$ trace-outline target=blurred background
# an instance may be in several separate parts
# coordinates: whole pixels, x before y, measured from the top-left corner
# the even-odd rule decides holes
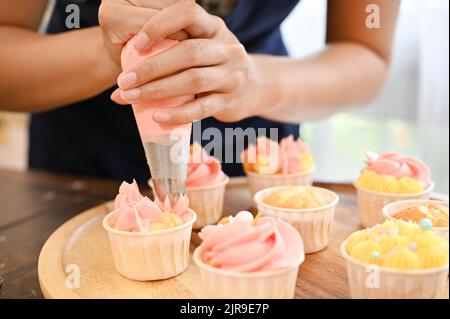
[[[349,182],[354,180],[363,164],[365,151],[381,152],[391,150],[418,157],[425,161],[430,167],[439,192],[449,194],[449,0],[402,0],[391,73],[382,95],[373,103],[333,117],[325,121],[316,123],[305,123],[302,127],[302,136],[311,146],[317,160],[318,168],[316,179],[320,181],[335,182]],[[326,0],[303,0],[283,25],[283,32],[291,55],[295,57],[307,56],[323,49],[325,45]],[[27,170],[27,116],[0,112],[0,168],[23,170]]]
[[[302,136],[312,147],[318,163],[317,179],[323,181],[352,181],[358,174],[364,160],[364,152],[369,151],[380,152],[392,150],[421,158],[430,166],[438,191],[448,194],[449,190],[449,0],[402,0],[390,76],[383,92],[375,102],[336,116],[319,123],[304,124],[302,128]],[[325,38],[326,0],[303,0],[283,26],[284,35],[292,56],[300,57],[312,54],[324,48]]]

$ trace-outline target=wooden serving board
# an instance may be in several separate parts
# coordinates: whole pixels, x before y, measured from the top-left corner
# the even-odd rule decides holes
[[[101,225],[103,217],[112,210],[111,202],[93,208],[80,214],[67,222],[54,232],[44,245],[40,254],[38,269],[39,280],[43,295],[47,298],[177,298],[184,299],[204,297],[197,268],[192,261],[186,272],[176,278],[155,282],[136,282],[126,279],[117,273],[114,267],[107,234]],[[332,239],[329,247],[321,252],[306,256],[306,262],[300,267],[295,298],[349,298],[349,293],[344,259],[340,255],[339,248],[348,235],[360,228],[355,196],[353,187],[346,185],[321,185],[337,192],[341,197],[336,212]],[[225,202],[225,215],[234,214],[243,210],[255,211],[254,204],[250,197],[243,179],[233,179],[228,187]],[[191,243],[191,253],[201,241],[194,231]]]

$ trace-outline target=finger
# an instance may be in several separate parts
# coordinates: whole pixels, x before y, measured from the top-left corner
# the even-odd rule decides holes
[[[181,30],[186,30],[188,34],[195,38],[210,38],[214,36],[219,29],[220,25],[218,22],[220,19],[207,13],[206,11],[194,2],[190,1],[181,1],[160,11],[150,19],[142,28],[136,39],[135,46],[136,49],[142,51],[150,49],[156,43]]]
[[[135,88],[159,78],[183,71],[190,68],[212,66],[220,64],[226,61],[226,53],[222,45],[211,40],[199,39],[194,40],[187,40],[155,56],[147,58],[119,76],[118,79],[118,84],[121,89],[128,89]]]
[[[120,5],[113,2],[104,1],[100,7],[99,12],[99,23],[103,30],[106,30],[112,43],[121,47],[129,40],[140,31],[143,25],[159,12],[159,10],[142,7],[129,6],[121,4]],[[188,38],[188,34],[184,30],[180,30],[166,37],[169,38],[180,41]]]
[[[169,39],[175,40],[180,42],[190,38],[189,34],[185,31],[184,30],[180,30],[175,33],[168,36],[166,37]]]
[[[130,105],[126,101],[122,99],[121,94],[122,89],[117,89],[110,95],[111,100],[120,105]]]
[[[207,68],[203,68],[191,69],[164,79],[155,81],[138,88],[122,91],[121,95],[122,99],[133,103],[151,100],[160,100],[187,95],[193,95],[217,90],[221,85],[228,73],[223,67],[211,67]]]
[[[136,5],[135,6],[161,10],[170,6],[177,2],[186,1],[188,0],[135,0],[132,2]],[[191,0],[189,1],[193,1],[195,0]]]
[[[107,31],[113,44],[125,44],[133,35],[137,34],[145,23],[158,12],[158,10],[128,6],[121,4],[120,5],[109,1],[103,1],[99,10],[99,22],[102,29]]]
[[[170,125],[187,124],[199,120],[210,117],[222,110],[225,106],[224,97],[222,94],[211,94],[198,99],[177,108],[163,109],[156,110],[154,113],[153,118],[156,122],[163,124]]]

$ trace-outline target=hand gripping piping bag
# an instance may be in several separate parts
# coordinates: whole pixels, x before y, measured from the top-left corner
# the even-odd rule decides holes
[[[179,107],[193,100],[195,96],[182,96],[168,99],[149,101],[132,105],[133,110],[142,141],[150,170],[157,197],[163,202],[168,198],[174,206],[180,196],[185,194],[185,189],[187,174],[187,166],[189,155],[190,137],[192,129],[192,123],[184,125],[160,125],[153,120],[153,114],[156,109]],[[123,72],[127,71],[144,59],[158,54],[176,45],[178,41],[166,39],[158,43],[149,50],[145,52],[139,52],[134,47],[134,42],[135,38],[132,38],[123,49],[121,59]]]

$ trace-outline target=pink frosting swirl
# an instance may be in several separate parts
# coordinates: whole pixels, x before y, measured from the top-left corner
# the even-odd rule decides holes
[[[114,209],[112,213],[111,222],[114,228],[122,231],[133,232],[148,232],[150,228],[151,224],[161,222],[164,218],[164,213],[169,212],[175,213],[182,218],[184,222],[189,221],[193,215],[192,211],[188,209],[189,203],[187,197],[180,198],[175,206],[171,206],[168,199],[163,203],[158,201],[154,202],[140,193],[137,183],[135,181],[131,184],[124,182],[119,189],[119,193],[116,197],[114,204]]]
[[[280,144],[264,136],[258,138],[256,146],[254,145],[250,145],[247,150],[244,151],[241,156],[244,163],[257,163],[261,158],[265,158],[268,161],[267,172],[283,174],[294,174],[302,172],[309,168],[305,167],[304,168],[303,155],[307,154],[311,154],[310,147],[300,139],[296,140],[292,135],[281,140]]]
[[[189,158],[188,167],[188,175],[186,183],[186,186],[189,187],[206,186],[213,185],[220,183],[225,180],[225,175],[222,171],[222,167],[220,161],[216,158],[210,155],[202,148],[200,146],[196,147],[194,146]]]
[[[420,181],[425,188],[429,186],[431,182],[431,175],[428,166],[421,161],[412,157],[402,156],[395,152],[387,152],[380,155],[373,153],[366,153],[366,170],[372,171],[381,175],[393,176],[397,178],[401,178],[408,177]]]
[[[310,154],[311,152],[307,144],[299,139],[296,141],[292,135],[288,137],[281,140],[280,145],[280,155],[281,159],[280,163],[282,174],[293,174],[298,173],[304,170],[303,163],[302,154]]]
[[[204,262],[214,267],[226,270],[241,272],[253,272],[282,269],[288,267],[301,263],[304,259],[304,249],[302,239],[296,230],[284,221],[270,217],[263,217],[255,221],[249,212],[240,212],[230,223],[223,225],[207,226],[201,230],[200,237],[204,240],[199,247],[199,253]]]

